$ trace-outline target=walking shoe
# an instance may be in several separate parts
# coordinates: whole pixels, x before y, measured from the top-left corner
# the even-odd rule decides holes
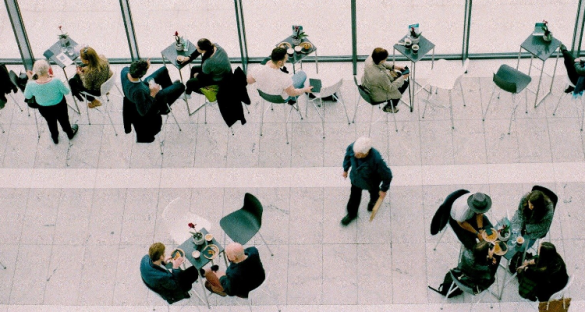
[[[396,113],[400,110],[397,107],[390,104],[386,104],[388,105],[384,106],[383,111],[389,113]]]
[[[375,206],[375,202],[369,202],[367,208],[368,211],[371,212],[373,211],[373,207]]]
[[[568,94],[569,93],[573,92],[575,88],[573,86],[569,86],[563,91]]]
[[[88,103],[88,107],[90,108],[94,108],[102,105],[102,104],[99,100],[95,99],[94,100]]]
[[[348,215],[347,215],[341,220],[341,224],[344,226],[346,226],[353,221],[356,217],[352,217]]]
[[[59,142],[58,137],[53,137],[52,139],[54,143],[54,144],[58,144]]]
[[[77,124],[73,124],[71,127],[72,131],[72,133],[69,137],[70,140],[74,138],[78,131],[79,127]]]

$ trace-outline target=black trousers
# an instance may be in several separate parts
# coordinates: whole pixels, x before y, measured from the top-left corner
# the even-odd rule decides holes
[[[179,274],[179,284],[181,288],[182,289],[186,292],[192,289],[192,284],[197,280],[199,275],[198,274],[196,267],[192,266],[185,270],[182,270]]]
[[[57,125],[58,121],[63,130],[67,134],[70,139],[73,137],[73,131],[69,122],[68,109],[65,98],[64,96],[62,100],[59,104],[52,106],[39,106],[39,111],[42,116],[46,119],[51,135],[54,140],[58,139],[59,133]]]
[[[562,51],[564,62],[564,64],[566,68],[568,76],[573,85],[576,85],[579,76],[576,71],[574,65],[574,61],[575,59],[573,55],[568,51]]]
[[[357,215],[362,195],[362,189],[352,184],[351,189],[350,197],[347,206],[347,215],[353,218],[357,217]],[[367,190],[370,194],[370,203],[374,203],[378,200],[379,196],[379,187],[375,188],[377,189]]]
[[[402,86],[398,88],[398,90],[402,95],[408,87],[409,85],[409,81],[405,81]],[[392,99],[390,100],[394,108],[395,107],[398,105],[398,104],[400,100],[401,99]]]
[[[449,219],[449,223],[454,232],[461,242],[466,248],[471,250],[478,241],[477,237],[478,236],[462,228],[455,220],[450,217]],[[474,214],[474,217],[466,221],[477,231],[478,227],[476,217]],[[483,214],[483,227],[485,228],[489,227],[492,228],[493,226],[487,217]]]
[[[212,80],[211,76],[203,73],[201,66],[193,66],[191,69],[190,78],[186,84],[186,93],[190,95],[193,91],[197,93],[201,93],[199,88],[205,87],[210,85],[219,84],[219,83]],[[194,73],[198,73],[197,77],[193,78]]]
[[[76,74],[73,78],[69,79],[69,83],[71,90],[73,96],[77,97],[78,100],[82,101],[84,100],[82,96],[81,97],[81,92],[87,92],[94,95],[98,96],[102,94],[100,90],[89,90],[85,88],[79,74]],[[87,96],[88,101],[93,101],[95,98],[92,96]]]

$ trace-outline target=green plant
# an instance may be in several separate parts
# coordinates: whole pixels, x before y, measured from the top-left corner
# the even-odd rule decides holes
[[[550,31],[548,27],[548,21],[544,20],[543,19],[544,26],[543,24],[542,29],[544,32],[544,36],[549,36],[551,32]]]
[[[203,234],[200,232],[195,230],[195,225],[197,224],[189,223],[188,226],[194,231],[189,231],[189,232],[195,240],[199,240],[203,238]]]
[[[510,227],[508,225],[504,224],[502,228],[499,231],[499,232],[502,237],[506,237],[510,232]]]
[[[58,38],[61,39],[67,39],[69,37],[68,34],[63,32],[62,30],[62,26],[61,25],[57,28],[61,31],[61,34],[58,35]]]

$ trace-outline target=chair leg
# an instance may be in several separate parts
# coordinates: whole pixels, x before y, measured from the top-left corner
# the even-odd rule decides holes
[[[491,103],[496,86],[494,85],[493,89],[488,102],[486,109],[484,115],[483,113],[482,121],[485,121],[485,119],[489,110],[489,107]],[[498,96],[499,98],[499,95]]]
[[[286,143],[289,144],[288,135],[288,129],[287,120],[288,122],[286,107],[284,110],[284,122],[286,138]],[[290,115],[290,114],[291,113],[287,114]],[[291,109],[292,111],[292,108]]]
[[[249,115],[250,113],[250,112],[248,108],[248,105],[247,104],[243,104],[243,105],[246,110]]]
[[[556,114],[556,112],[561,101],[564,97],[565,97],[566,93],[563,93],[563,94],[559,99],[556,105],[552,115],[555,116]]]
[[[86,95],[82,95],[84,99],[86,111],[88,120],[88,124],[91,125],[90,115],[89,113],[88,100]]]
[[[368,136],[371,137],[371,132],[373,119],[374,109],[374,105],[372,105],[372,109],[370,121],[370,124]]]
[[[40,139],[40,130],[38,124],[37,115],[35,111],[33,111],[33,113],[35,120],[36,130],[37,128],[38,139]]]
[[[448,230],[446,226],[441,233],[441,234],[436,244],[433,249],[435,251],[437,250],[435,249],[439,246],[438,245],[442,239],[446,231]]]
[[[427,96],[427,100],[425,101],[425,105],[423,111],[423,113],[421,117],[423,120],[426,112],[427,106],[430,101],[430,95],[432,94],[432,86],[431,87],[430,86],[431,92],[429,92]]]
[[[580,99],[581,103],[582,109],[581,126],[580,131],[583,131],[583,125],[585,118],[585,101],[584,103],[582,95]]]
[[[262,240],[267,248],[271,254],[271,256],[275,256],[274,255],[269,246],[266,242],[261,233],[259,231],[258,233],[259,235]]]
[[[392,113],[393,118],[395,126],[395,131],[398,132],[397,123],[396,117],[396,113]],[[393,107],[394,107],[396,106],[391,103],[393,102],[390,102]]]
[[[19,103],[16,100],[13,95],[13,93],[9,93],[9,95],[12,99],[13,101],[20,110],[22,113],[23,111],[23,110]],[[30,117],[30,112],[29,115]]]
[[[359,106],[359,101],[360,103],[361,98],[359,98],[359,92],[358,94],[358,99],[355,106],[354,115],[352,121],[352,123],[355,123],[355,119],[357,114],[357,110]]]
[[[167,102],[167,108],[169,109],[169,113],[173,118],[175,121],[175,122],[179,129],[179,131],[183,131],[182,130],[175,116]],[[168,115],[167,117],[167,122],[168,120]]]
[[[509,136],[511,132],[511,127],[513,119],[515,118],[516,112],[518,105],[515,101],[515,95],[512,95],[513,99],[512,102],[514,103],[514,107],[510,120],[508,134]]]
[[[2,268],[5,269],[6,269],[6,266],[1,262],[0,261],[0,266],[4,267]]]
[[[463,106],[466,107],[466,103],[465,101],[464,94],[461,82],[461,78],[459,81],[459,82],[461,93],[462,98],[463,102]]]
[[[339,102],[341,102],[344,108],[345,113],[348,121],[348,126],[351,123],[349,118],[346,106],[341,96],[341,92],[340,91],[339,98],[334,92],[333,96],[335,100],[336,99]]]
[[[262,108],[261,119],[261,123],[260,136],[264,135],[263,134],[262,132],[263,128],[263,117],[265,113],[264,106],[264,100],[262,100]]]
[[[115,127],[110,113],[107,105],[109,102],[109,98],[107,102],[106,100],[106,106],[104,107],[104,111],[105,110],[107,114],[114,131],[116,136],[118,136],[118,134]]]

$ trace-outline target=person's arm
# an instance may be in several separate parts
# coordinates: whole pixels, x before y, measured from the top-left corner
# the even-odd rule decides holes
[[[380,193],[384,193],[384,195],[380,194],[381,196],[385,196],[385,194],[388,191],[391,182],[393,177],[390,169],[382,158],[380,158],[380,160],[377,165],[377,170],[382,182],[380,189]]]
[[[353,148],[353,144],[351,144],[347,147],[343,162],[343,165],[344,177],[347,177],[347,173],[349,170],[351,166],[351,151]]]
[[[26,85],[24,92],[24,95],[25,99],[29,99],[33,97],[34,95],[32,89],[35,88],[31,85],[34,83],[32,80],[29,80]]]
[[[56,83],[59,89],[59,91],[65,95],[69,94],[70,92],[69,88],[59,79],[58,78]]]
[[[518,208],[515,212],[514,215],[510,221],[512,227],[510,228],[523,230],[525,227],[525,220],[524,216],[522,212],[522,207],[526,199],[526,195],[524,196],[523,196],[519,203]]]
[[[152,89],[149,94],[146,90],[139,90],[139,91],[135,93],[135,102],[137,109],[139,115],[143,117],[144,116],[148,114],[153,107],[155,99],[153,94],[152,96]]]
[[[481,231],[476,230],[471,224],[466,221],[461,222],[457,221],[456,221],[459,225],[462,228],[469,232],[474,234],[475,235],[481,240],[483,240],[482,236],[481,235]]]
[[[284,90],[289,96],[299,96],[305,93],[310,93],[313,87],[314,86],[308,86],[301,89],[296,89],[292,84]]]
[[[248,74],[246,78],[247,84],[254,84],[256,81],[254,77],[250,74]]]
[[[525,236],[531,239],[535,239],[539,238],[544,237],[549,230],[552,223],[553,217],[553,213],[552,202],[547,208],[547,213],[542,220],[537,223],[526,223],[525,228],[526,226]]]

